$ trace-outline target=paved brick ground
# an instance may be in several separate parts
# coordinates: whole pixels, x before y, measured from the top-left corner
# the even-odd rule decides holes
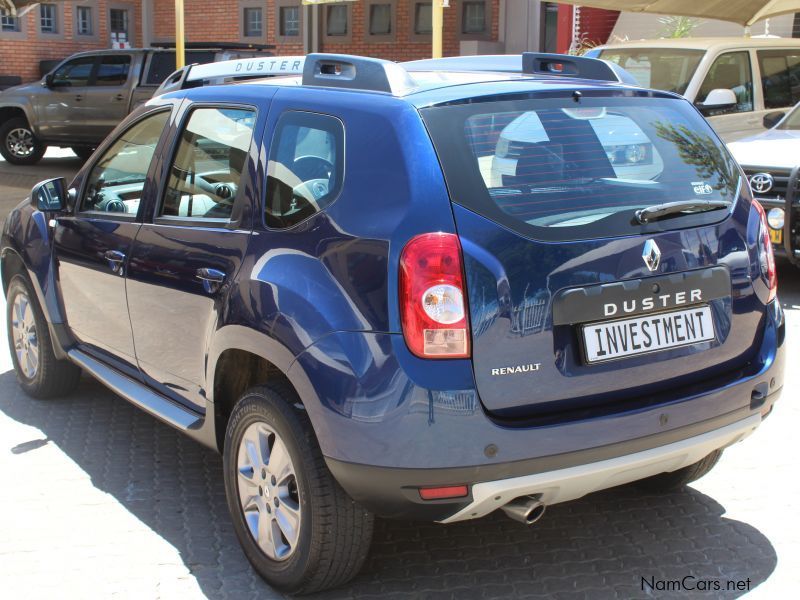
[[[716,470],[684,493],[662,496],[644,495],[628,487],[596,494],[571,504],[552,507],[537,525],[528,529],[497,514],[481,521],[444,526],[420,523],[379,522],[372,550],[363,574],[349,586],[321,598],[641,598],[739,597],[745,592],[682,593],[642,590],[641,577],[669,580],[690,576],[713,581],[750,580],[751,598],[796,598],[800,587],[800,486],[798,482],[797,431],[800,420],[797,390],[800,382],[796,369],[790,373],[788,389],[774,413],[751,439],[728,450]],[[0,358],[0,595],[4,598],[280,598],[253,574],[236,542],[227,515],[218,456],[140,412],[89,379],[75,395],[56,401],[34,401],[19,393],[4,346]],[[800,338],[800,272],[781,269],[781,297],[788,311],[790,342]],[[792,344],[789,364],[800,364],[800,346]]]

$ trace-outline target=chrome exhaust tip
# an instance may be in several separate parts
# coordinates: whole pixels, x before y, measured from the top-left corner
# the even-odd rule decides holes
[[[507,516],[512,519],[527,525],[531,525],[538,521],[544,514],[546,509],[546,505],[540,501],[538,496],[522,496],[513,500],[501,507]]]

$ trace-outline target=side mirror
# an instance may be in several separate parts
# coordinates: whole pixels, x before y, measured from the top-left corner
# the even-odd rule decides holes
[[[763,125],[765,129],[770,129],[777,125],[783,118],[786,113],[782,111],[775,111],[766,114],[763,118]]]
[[[709,111],[718,110],[722,110],[734,107],[738,102],[735,93],[730,89],[720,88],[711,90],[706,97],[704,102],[700,103],[698,106],[704,113]]]
[[[43,87],[52,88],[54,85],[54,77],[53,73],[48,73],[45,77],[42,83]]]
[[[36,204],[37,209],[44,212],[50,212],[61,211],[67,206],[68,196],[66,180],[63,178],[55,178],[38,183],[34,186],[31,193],[31,198]]]

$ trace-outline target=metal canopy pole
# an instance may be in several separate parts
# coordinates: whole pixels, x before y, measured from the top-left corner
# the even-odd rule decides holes
[[[184,0],[175,0],[175,40],[176,62],[176,69],[180,69],[185,66],[184,23]]]
[[[443,10],[447,0],[433,0],[431,8],[432,10],[432,58],[442,58],[443,36]]]

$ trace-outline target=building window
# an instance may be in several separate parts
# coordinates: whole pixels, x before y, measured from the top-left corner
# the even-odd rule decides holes
[[[481,34],[486,33],[486,3],[483,1],[466,1],[462,3],[462,33],[467,34]]]
[[[43,33],[47,33],[54,34],[58,33],[57,15],[56,10],[57,8],[55,4],[40,4],[40,31]]]
[[[263,12],[261,7],[247,7],[243,9],[244,13],[244,26],[243,28],[245,37],[263,37],[264,28],[263,19]]]
[[[327,5],[326,20],[327,24],[326,29],[327,36],[346,36],[348,33],[348,6],[341,4]]]
[[[113,34],[125,34],[126,37],[129,30],[128,9],[117,9],[111,8],[109,14],[109,20],[110,32]]]
[[[76,6],[77,32],[78,35],[82,35],[89,36],[93,35],[93,23],[92,8],[88,6]]]
[[[432,34],[432,6],[431,2],[420,2],[415,3],[414,16],[414,33],[418,35],[428,35]]]
[[[392,31],[392,6],[388,3],[379,3],[369,5],[369,31],[370,35],[382,36],[391,35]]]
[[[0,9],[0,30],[3,32],[20,32],[20,23],[18,18],[14,16],[6,9]]]
[[[289,37],[298,36],[300,33],[300,6],[283,6],[279,8],[280,26],[279,30],[281,36]]]

